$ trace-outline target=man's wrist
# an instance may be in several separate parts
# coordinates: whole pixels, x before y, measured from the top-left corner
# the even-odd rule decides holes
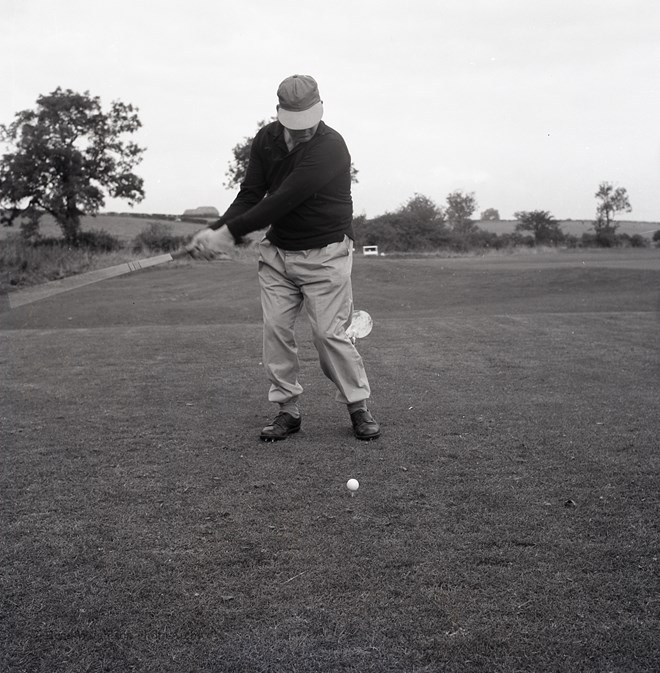
[[[232,239],[235,245],[242,245],[245,241],[241,235],[236,235],[232,230],[230,226],[222,218],[207,226],[210,229],[216,231],[224,226],[225,226]]]
[[[240,245],[244,243],[243,237],[240,235],[235,234],[230,225],[226,225],[228,231],[233,239],[234,244],[236,245]]]

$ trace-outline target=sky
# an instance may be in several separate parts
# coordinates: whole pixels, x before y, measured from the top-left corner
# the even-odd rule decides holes
[[[202,0],[0,0],[0,27],[2,38],[0,123],[9,124],[19,110],[34,109],[37,97],[59,87],[98,96],[105,110],[114,99],[137,106],[143,127],[132,139],[147,150],[136,171],[145,181],[146,198],[134,207],[134,212],[179,214],[192,207],[215,206],[222,214],[237,193],[223,186],[234,146],[256,132],[258,121],[274,116],[278,83],[291,74],[310,74],[317,80],[324,105],[324,121],[344,137],[359,175],[353,193],[355,213],[373,217],[402,207],[414,194],[423,194],[442,206],[452,191],[474,192],[479,212],[494,207],[504,220],[521,210],[546,210],[559,219],[593,219],[598,185],[604,181],[626,188],[633,210],[625,219],[660,222],[660,4],[659,0]],[[104,210],[131,211],[126,201],[107,200]]]

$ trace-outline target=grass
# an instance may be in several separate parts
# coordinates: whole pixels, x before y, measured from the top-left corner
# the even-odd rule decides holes
[[[630,250],[577,252],[543,256],[403,260],[355,259],[355,304],[372,312],[376,328],[360,345],[374,390],[371,407],[384,426],[381,440],[364,444],[352,439],[345,411],[332,402],[332,389],[319,372],[306,323],[300,324],[304,415],[302,432],[277,445],[260,444],[256,435],[271,413],[260,361],[260,315],[254,263],[194,262],[119,278],[4,313],[0,335],[3,362],[1,507],[3,525],[0,669],[9,673],[82,671],[197,672],[241,671],[570,672],[648,672],[659,667],[658,624],[658,377],[657,309],[660,253]],[[362,484],[353,498],[344,486],[350,476]]]

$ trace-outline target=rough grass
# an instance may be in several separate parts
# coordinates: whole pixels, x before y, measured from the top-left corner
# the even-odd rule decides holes
[[[141,257],[163,253],[166,234],[170,234],[171,242],[183,241],[200,229],[202,225],[192,225],[180,222],[161,221],[115,216],[100,215],[96,217],[83,217],[82,228],[83,233],[106,237],[117,243],[118,249],[108,252],[96,250],[89,246],[73,247],[58,242],[61,238],[61,231],[51,216],[44,216],[40,229],[40,234],[48,244],[30,245],[23,241],[16,227],[9,228],[5,227],[0,228],[0,291],[5,292],[15,288],[27,287],[118,264]],[[151,241],[162,244],[153,249],[148,246]],[[160,229],[160,238],[152,235]]]
[[[16,288],[31,286],[110,266],[134,259],[137,255],[128,249],[123,249],[111,252],[99,252],[84,248],[75,248],[64,245],[31,246],[26,244],[17,236],[4,238],[0,252],[0,291],[4,292]]]
[[[352,439],[345,411],[333,404],[331,387],[320,375],[305,322],[300,325],[304,416],[302,432],[279,445],[260,444],[255,437],[270,414],[260,362],[260,317],[254,265],[197,262],[116,279],[4,313],[0,341],[8,375],[2,380],[1,562],[0,670],[11,672],[132,671],[162,673],[239,671],[574,672],[649,672],[660,667],[658,603],[658,376],[657,318],[660,254],[631,252],[522,258],[415,260],[357,259],[354,276],[356,305],[372,312],[376,328],[361,345],[374,390],[372,408],[383,424],[383,438],[367,444]],[[362,484],[355,498],[344,488],[350,476]]]
[[[0,250],[0,293],[48,282],[137,259],[175,250],[183,246],[202,225],[179,222],[141,219],[117,216],[99,216],[95,218],[88,217],[83,219],[82,232],[88,235],[90,245],[97,239],[107,239],[117,246],[112,252],[92,248],[88,246],[72,247],[65,244],[61,237],[61,233],[52,218],[46,217],[41,229],[42,239],[38,245],[27,244],[21,237],[18,231],[4,227]],[[256,253],[250,244],[238,249],[236,256],[239,261],[256,260]]]

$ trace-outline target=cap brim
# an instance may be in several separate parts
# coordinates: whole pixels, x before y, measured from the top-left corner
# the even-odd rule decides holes
[[[308,109],[303,111],[294,111],[286,110],[279,106],[277,113],[278,119],[283,126],[292,130],[304,130],[315,126],[321,121],[323,114],[323,106],[322,102],[318,102]]]

